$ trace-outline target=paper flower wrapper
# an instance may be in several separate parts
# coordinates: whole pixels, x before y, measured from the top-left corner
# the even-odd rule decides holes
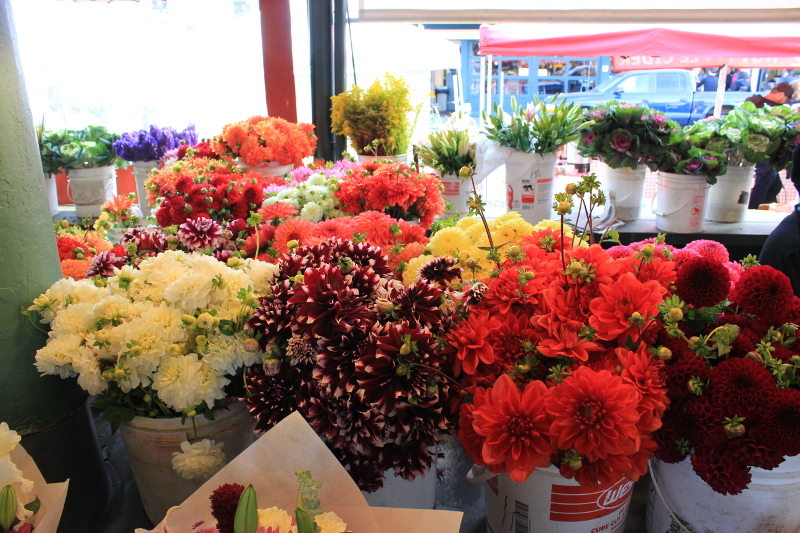
[[[135,533],[189,533],[196,522],[205,521],[210,527],[217,523],[212,516],[209,497],[216,488],[225,483],[252,484],[256,491],[259,509],[275,506],[292,511],[296,507],[298,486],[295,470],[310,471],[314,479],[324,481],[318,496],[326,510],[334,512],[346,522],[348,530],[357,533],[406,533],[410,531],[444,533],[458,533],[463,512],[369,507],[358,487],[338,461],[299,413],[295,412],[270,430],[205,483],[181,505],[171,509],[166,518],[150,532],[138,528]]]
[[[33,525],[34,533],[56,533],[65,502],[69,481],[58,483],[47,484],[31,456],[25,451],[21,445],[17,445],[9,454],[11,460],[22,473],[25,479],[33,481],[33,490],[26,494],[21,493],[19,484],[15,482],[14,487],[18,496],[26,502],[30,499],[39,498],[41,504],[37,513],[27,520]]]

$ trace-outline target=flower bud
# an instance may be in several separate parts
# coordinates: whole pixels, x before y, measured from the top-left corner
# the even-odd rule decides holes
[[[243,300],[243,304],[249,307],[254,307],[257,303],[257,298],[254,294],[250,293],[249,293],[244,296]]]
[[[204,312],[199,315],[196,320],[197,326],[202,329],[208,329],[213,326],[214,318],[210,313]]]
[[[583,267],[579,262],[575,261],[568,266],[569,270],[574,273],[580,273],[583,268]]]
[[[655,246],[652,244],[646,244],[642,249],[642,253],[647,256],[652,256],[655,252]]]
[[[208,338],[204,335],[199,335],[195,338],[195,342],[198,347],[202,347],[207,345],[208,343]]]
[[[141,346],[139,345],[133,345],[128,351],[128,355],[131,357],[137,357],[141,355],[143,350]]]
[[[534,280],[536,277],[536,273],[533,271],[526,271],[525,274],[525,279],[528,281]]]
[[[190,409],[184,412],[185,416],[190,418],[196,416],[197,413],[195,409]]]
[[[389,299],[381,298],[376,301],[376,307],[379,312],[383,314],[390,315],[395,312],[395,306]]]
[[[105,287],[107,284],[108,283],[104,280],[106,279],[99,278],[94,281],[94,285],[99,288]]]
[[[755,351],[751,351],[746,354],[746,358],[747,357],[754,361],[758,363],[763,363],[763,358],[759,353]]]
[[[16,519],[16,514],[18,506],[18,501],[15,490],[12,485],[6,485],[0,492],[0,524],[4,531],[11,531],[11,527],[14,523]]]
[[[681,321],[683,317],[683,313],[682,309],[678,308],[673,308],[668,311],[667,317],[671,320],[675,322]]]
[[[410,365],[406,364],[401,364],[396,367],[396,374],[399,376],[408,376],[410,373]]]
[[[557,214],[560,215],[565,215],[570,213],[572,207],[569,202],[565,201],[559,201],[557,207]]]
[[[574,195],[576,191],[576,184],[574,183],[568,183],[565,188],[565,192],[570,195]]]
[[[113,371],[113,378],[116,380],[121,380],[125,379],[126,375],[126,373],[123,369],[119,368],[118,368]]]
[[[672,357],[672,351],[668,348],[664,346],[660,346],[657,350],[656,356],[659,360],[666,361],[670,360]]]
[[[508,249],[507,253],[508,257],[514,257],[514,258],[518,257],[521,252],[521,248],[519,246],[513,245],[508,248]]]
[[[409,343],[405,343],[401,346],[399,351],[401,355],[408,355],[412,352],[412,348],[410,344]]]
[[[191,315],[187,314],[183,314],[181,319],[182,323],[188,328],[192,328],[196,326],[196,322],[197,322],[196,318]]]
[[[148,404],[152,402],[153,398],[151,393],[146,393],[143,398],[144,401]]]
[[[101,374],[102,379],[107,382],[108,382],[114,379],[113,374],[109,371],[103,371]]]
[[[294,239],[287,241],[286,245],[288,249],[295,249],[299,247],[299,241],[295,239]]]
[[[247,352],[253,353],[259,350],[259,342],[252,338],[246,338],[242,344],[242,348]]]
[[[95,338],[95,340],[99,343],[104,344],[108,343],[110,340],[110,335],[108,331],[106,330],[100,330],[96,333]]]
[[[182,348],[179,344],[175,343],[171,343],[167,348],[167,352],[169,356],[176,357],[182,354]]]
[[[69,224],[68,221],[64,220],[61,220],[60,223],[60,227],[64,229],[65,229],[69,228]]]
[[[466,166],[464,166],[460,169],[459,174],[460,179],[465,179],[470,177],[470,167]]]
[[[273,358],[265,358],[263,361],[263,367],[264,373],[268,376],[273,376],[277,374],[280,370],[281,364],[280,360]]]
[[[464,263],[466,267],[472,270],[473,268],[474,270],[477,265],[477,264],[474,258],[470,257],[466,259],[465,263]]]
[[[231,268],[235,268],[241,264],[241,260],[237,257],[229,257],[226,262],[227,266]]]
[[[580,457],[576,456],[572,457],[571,457],[568,463],[570,468],[574,471],[576,471],[582,468],[582,461]]]

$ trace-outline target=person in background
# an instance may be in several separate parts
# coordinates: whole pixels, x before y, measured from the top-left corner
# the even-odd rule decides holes
[[[719,78],[717,76],[717,69],[709,69],[709,73],[706,77],[702,79],[698,85],[698,90],[701,90],[705,92],[713,92],[717,90],[719,82]]]
[[[755,183],[751,191],[748,209],[758,209],[760,204],[775,203],[783,186],[778,173],[766,160],[755,165]],[[771,107],[790,103],[794,93],[794,89],[789,83],[783,82],[776,85],[766,96],[754,95],[745,100],[751,102],[758,108],[762,108],[766,105]]]
[[[798,203],[790,214],[784,218],[768,237],[762,248],[759,258],[760,264],[770,266],[789,276],[795,296],[800,296],[800,203]],[[790,177],[796,189],[800,192],[800,145],[796,145],[793,153]]]
[[[791,98],[791,103],[796,104],[800,103],[800,77],[790,83],[794,90],[793,96]]]
[[[732,91],[749,91],[751,84],[748,72],[744,70],[742,70],[736,73],[739,75],[734,79],[731,88]]]

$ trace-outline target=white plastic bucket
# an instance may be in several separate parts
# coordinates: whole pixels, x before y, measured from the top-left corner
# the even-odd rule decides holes
[[[602,189],[607,191],[607,201],[614,204],[616,217],[623,222],[639,220],[643,201],[646,166],[638,165],[636,169],[625,168],[613,169],[603,162],[598,162],[596,174],[601,183]]]
[[[207,479],[203,478],[185,479],[172,469],[173,452],[180,451],[180,443],[188,439],[193,440],[195,436],[191,420],[182,425],[180,418],[156,419],[136,416],[131,422],[125,423],[120,428],[123,441],[146,514],[153,524],[157,524],[162,520],[170,507],[178,505],[196,491]],[[253,430],[255,422],[242,402],[231,405],[229,411],[217,411],[215,421],[210,421],[201,415],[195,418],[198,439],[208,438],[224,444],[222,450],[228,463],[256,439]]]
[[[676,233],[697,233],[703,231],[704,216],[709,185],[705,178],[701,176],[666,173],[659,171],[657,175],[657,190],[654,200],[657,204],[652,210],[656,217],[656,228],[661,231]]]
[[[428,473],[423,476],[418,476],[410,482],[401,477],[395,476],[393,470],[386,471],[384,475],[384,486],[373,493],[362,492],[369,505],[373,507],[388,507],[418,509],[433,509],[436,502],[436,474],[437,470],[436,455]]]
[[[678,464],[669,464],[654,460],[651,464],[651,481],[646,520],[648,533],[795,533],[800,531],[800,456],[787,458],[777,469],[769,471],[757,468],[751,468],[752,480],[748,488],[738,495],[723,495],[713,491],[692,469],[689,458]]]
[[[546,219],[551,219],[555,216],[552,207],[554,200],[555,169],[557,161],[556,153],[538,154],[515,151],[506,162],[506,180],[507,202],[508,209],[519,212],[523,219],[530,223],[535,224]]]
[[[408,164],[409,160],[409,153],[404,153],[406,154],[394,155],[395,156],[383,155],[377,156],[369,154],[370,155],[357,155],[357,163],[370,163],[376,160],[380,163],[381,162],[388,161],[392,163],[401,163]]]
[[[68,193],[75,206],[77,217],[100,217],[101,209],[106,200],[113,198],[117,195],[116,172],[114,165],[102,167],[83,169],[70,169],[68,173]]]
[[[717,178],[717,183],[712,186],[709,191],[705,218],[710,221],[725,222],[740,222],[744,220],[748,208],[750,193],[754,183],[754,165],[738,167],[728,167],[727,172]]]
[[[281,165],[276,162],[271,162],[256,166],[250,166],[240,162],[237,166],[246,172],[256,172],[264,176],[277,176],[281,177],[290,172],[294,169],[294,165]]]
[[[562,477],[557,468],[552,466],[544,469],[537,468],[524,483],[515,483],[505,473],[489,479],[484,488],[486,507],[487,533],[524,532],[547,533],[623,533],[634,483],[625,477],[615,483],[598,487],[582,487],[577,482]]]
[[[150,205],[148,201],[147,190],[145,187],[145,182],[149,177],[151,171],[157,167],[158,161],[149,161],[147,162],[139,161],[132,163],[134,179],[136,183],[137,197],[140,208],[144,217],[149,217],[151,213]]]
[[[448,210],[444,212],[444,216],[450,216],[457,212],[463,217],[467,215],[469,209],[468,204],[469,194],[471,191],[471,180],[461,180],[457,174],[446,174],[440,177],[443,188],[442,194],[446,204],[453,203],[453,211]]]
[[[59,203],[58,198],[56,176],[52,174],[44,173],[45,192],[48,200],[48,203],[51,216],[55,216],[59,211]]]

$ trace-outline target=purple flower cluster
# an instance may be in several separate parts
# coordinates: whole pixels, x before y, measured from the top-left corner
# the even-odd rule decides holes
[[[183,144],[194,145],[198,142],[195,125],[191,124],[179,134],[173,127],[160,128],[154,125],[150,126],[149,130],[141,130],[122,134],[121,138],[113,144],[116,154],[123,159],[129,161],[156,161],[169,151],[177,148]]]

